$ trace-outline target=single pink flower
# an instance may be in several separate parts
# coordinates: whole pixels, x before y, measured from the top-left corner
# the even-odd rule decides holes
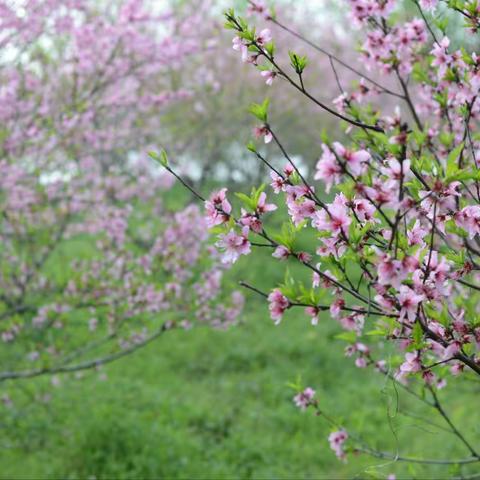
[[[342,233],[348,238],[348,228],[352,221],[347,204],[347,198],[342,194],[337,194],[333,203],[327,205],[327,209],[324,209],[317,211],[312,222],[312,226],[320,231],[325,231],[329,232],[333,235],[338,236]]]
[[[227,222],[232,209],[231,205],[226,197],[227,188],[224,188],[219,191],[212,194],[209,200],[205,202],[207,228],[211,228],[217,225]]]
[[[396,296],[401,308],[399,319],[401,321],[406,317],[412,323],[415,321],[419,303],[426,298],[422,295],[418,295],[411,289],[407,286],[403,285],[400,288],[400,293]]]
[[[342,168],[337,161],[336,157],[328,147],[326,144],[322,144],[323,153],[317,163],[316,168],[316,172],[314,178],[316,180],[321,180],[325,183],[326,187],[326,193],[328,193],[333,185],[339,183],[341,179]]]
[[[299,252],[297,255],[298,260],[303,263],[309,263],[312,258],[312,257],[309,253],[305,252],[301,251],[303,252]]]
[[[224,263],[235,263],[240,256],[249,254],[251,251],[251,245],[248,239],[249,228],[244,226],[240,235],[233,229],[226,234],[220,235],[216,245],[218,248],[223,250],[222,261]]]
[[[333,147],[336,154],[345,162],[348,169],[353,175],[357,176],[362,174],[366,165],[366,163],[370,160],[371,156],[366,150],[352,151],[345,148],[342,144],[338,142],[334,142]]]
[[[472,205],[464,208],[458,212],[454,215],[454,219],[457,225],[467,231],[471,240],[475,235],[480,234],[480,206],[476,205]]]
[[[245,42],[245,40],[237,36],[235,37],[234,37],[232,41],[233,47],[234,50],[242,52],[241,53],[242,61],[247,63],[248,57],[248,48]]]
[[[272,171],[271,170],[270,174],[272,181],[270,185],[274,191],[275,195],[285,190],[285,180],[276,173]]]
[[[262,29],[256,38],[256,42],[261,46],[265,45],[272,40],[272,35],[270,30],[268,29]]]
[[[363,222],[371,221],[372,222],[378,222],[380,221],[374,218],[376,210],[375,206],[369,201],[365,199],[355,199],[353,203],[353,208],[358,219]]]
[[[424,239],[429,234],[429,230],[422,227],[419,220],[417,219],[414,224],[411,228],[407,230],[407,234],[408,242],[409,246],[418,245],[425,245]]]
[[[330,444],[330,448],[335,452],[336,456],[340,459],[345,459],[344,445],[348,438],[348,434],[344,429],[337,431],[333,432],[329,435],[328,440]]]
[[[312,388],[308,387],[301,392],[294,396],[293,400],[296,406],[302,410],[306,410],[306,408],[312,404],[315,395],[315,391]]]
[[[274,204],[267,204],[266,201],[266,193],[262,192],[259,197],[259,199],[257,205],[256,212],[260,215],[268,212],[275,211],[278,207]]]
[[[319,314],[320,312],[318,308],[313,306],[309,306],[305,308],[305,313],[311,317],[312,318],[311,323],[311,324],[315,326],[318,324],[319,318]]]
[[[291,254],[290,250],[286,247],[282,245],[278,245],[280,246],[277,246],[272,256],[280,260],[286,260],[289,256]]]
[[[345,305],[345,300],[342,298],[338,298],[331,304],[330,309],[330,311],[332,318],[338,319]]]
[[[270,314],[272,319],[274,320],[275,326],[279,324],[282,318],[285,311],[290,307],[290,303],[288,299],[283,295],[279,289],[274,289],[269,295],[268,297]]]
[[[261,76],[265,78],[265,83],[269,86],[273,85],[273,81],[277,74],[273,71],[269,70],[263,70],[265,71],[261,71]]]
[[[261,232],[263,228],[262,221],[256,215],[249,213],[242,208],[241,211],[242,214],[239,220],[241,224],[248,227],[253,231],[257,233]]]
[[[418,352],[407,352],[405,355],[405,360],[400,367],[400,372],[404,374],[407,373],[415,373],[421,370],[421,363],[420,358]]]
[[[254,128],[253,132],[255,137],[258,139],[262,137],[264,138],[264,143],[267,144],[271,142],[273,138],[273,136],[270,130],[264,125],[265,126],[260,126],[254,127]]]
[[[355,361],[355,365],[359,368],[366,368],[367,366],[367,360],[363,357],[358,357]]]

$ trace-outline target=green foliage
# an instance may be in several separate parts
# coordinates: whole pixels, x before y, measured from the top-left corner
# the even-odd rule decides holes
[[[268,116],[269,98],[266,98],[261,104],[253,103],[249,108],[249,112],[259,120],[263,122],[263,123],[267,123]]]
[[[240,192],[235,192],[235,196],[240,199],[244,207],[251,211],[255,211],[257,207],[261,193],[266,189],[264,183],[257,189],[253,186],[252,188],[250,196]]]
[[[396,435],[407,441],[411,452],[426,451],[433,455],[448,449],[452,454],[461,455],[453,438],[437,434],[433,427],[425,428],[400,413],[416,403],[400,390],[396,391],[382,376],[359,370],[343,358],[341,349],[330,348],[338,329],[325,313],[316,329],[303,316],[289,311],[287,321],[277,327],[273,326],[263,303],[251,297],[246,315],[248,324],[226,332],[206,330],[171,332],[171,336],[136,355],[108,368],[106,380],[100,380],[97,374],[91,372],[84,380],[69,380],[62,376],[62,385],[52,390],[46,381],[36,381],[35,390],[52,393],[48,404],[30,404],[29,413],[18,418],[9,432],[2,430],[2,443],[12,447],[1,451],[2,478],[57,478],[82,479],[94,476],[98,479],[161,478],[319,478],[323,477],[366,478],[365,469],[374,468],[385,477],[393,471],[401,478],[410,478],[405,464],[393,463],[381,468],[377,459],[357,456],[355,462],[339,463],[327,445],[330,426],[310,412],[301,413],[294,407],[291,398],[296,393],[284,384],[294,378],[292,386],[296,391],[308,385],[315,386],[321,407],[340,416],[350,416],[353,410],[352,428],[362,429],[364,438],[385,449],[395,449]],[[395,436],[385,421],[388,401],[394,401],[400,395],[400,411],[391,420],[395,426]],[[431,466],[416,471],[416,478],[445,478],[445,467]],[[12,397],[19,402],[30,389],[25,383]],[[468,418],[468,408],[460,405],[455,411],[456,419]],[[3,422],[20,413],[15,408],[2,413]],[[261,268],[256,268],[257,281],[262,278]],[[360,403],[367,408],[358,409]]]
[[[273,326],[265,303],[253,295],[248,297],[243,326],[225,331],[198,328],[188,331],[171,331],[162,339],[136,354],[107,367],[105,381],[97,372],[87,372],[83,379],[60,377],[61,385],[53,388],[48,378],[2,385],[2,393],[11,395],[13,406],[0,408],[4,427],[0,432],[0,443],[9,447],[0,450],[1,478],[129,479],[134,478],[355,478],[367,478],[375,472],[382,478],[393,472],[400,478],[412,478],[405,463],[385,463],[362,455],[347,463],[338,462],[328,445],[329,425],[309,411],[301,413],[292,404],[293,393],[308,385],[316,389],[320,407],[340,418],[348,416],[349,426],[378,448],[395,451],[398,441],[408,446],[408,453],[423,452],[431,458],[446,450],[458,458],[465,455],[452,436],[439,435],[435,429],[401,413],[415,410],[420,416],[427,413],[418,403],[380,375],[356,368],[343,355],[340,341],[353,342],[355,336],[341,330],[325,311],[317,327],[312,327],[301,309],[288,311],[281,326]],[[266,278],[281,282],[282,265],[263,250],[260,258],[248,257],[238,265],[236,279],[250,278],[254,285],[262,286]],[[468,421],[471,402],[455,403],[455,384],[443,394],[457,422]],[[446,478],[447,467],[423,466],[415,469],[416,478]],[[292,285],[291,277],[299,278],[302,271],[294,261],[285,282],[300,296],[309,294],[300,284]],[[301,242],[301,227],[287,225],[284,232]],[[384,335],[389,321],[383,318],[376,330],[371,330],[367,335]],[[398,403],[399,411],[386,423],[389,405]],[[389,362],[400,362],[386,350],[385,357]],[[480,433],[479,426],[473,426],[473,438]],[[461,395],[474,401],[473,391]]]
[[[165,150],[161,150],[160,153],[155,152],[151,151],[148,153],[150,157],[164,167],[168,167],[169,163],[168,161],[168,157]]]
[[[306,67],[308,63],[308,60],[306,56],[300,56],[294,52],[292,51],[288,51],[292,68],[294,69],[297,74],[301,75]]]
[[[306,221],[301,222],[300,224],[296,226],[290,221],[282,224],[281,228],[281,232],[278,234],[273,234],[273,238],[277,243],[286,247],[291,251],[295,251],[296,250],[298,234],[302,230],[305,225]]]

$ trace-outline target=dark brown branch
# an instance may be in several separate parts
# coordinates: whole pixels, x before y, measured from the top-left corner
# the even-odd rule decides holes
[[[130,347],[106,356],[71,365],[60,365],[31,370],[17,371],[6,371],[0,373],[0,382],[7,380],[32,378],[48,374],[70,373],[98,367],[108,364],[130,354],[154,341],[170,328],[164,323],[161,328],[148,337],[144,341],[135,344]]]

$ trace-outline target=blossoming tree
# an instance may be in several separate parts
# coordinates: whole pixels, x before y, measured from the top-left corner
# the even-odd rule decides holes
[[[234,32],[233,48],[259,72],[259,80],[271,85],[283,81],[294,91],[337,119],[344,128],[346,140],[336,141],[324,133],[315,172],[300,169],[284,146],[274,118],[269,114],[269,101],[252,105],[251,112],[258,122],[254,136],[280,151],[286,163],[282,167],[268,161],[257,143],[249,142],[248,151],[270,169],[271,187],[279,205],[269,204],[263,187],[253,189],[251,195],[236,194],[242,206],[237,212],[224,189],[215,193],[206,202],[207,221],[219,234],[218,246],[225,262],[236,262],[242,256],[255,254],[256,249],[270,249],[276,261],[297,263],[312,275],[307,285],[287,272],[285,282],[266,291],[248,283],[242,285],[267,299],[272,319],[278,325],[287,311],[300,309],[313,326],[334,319],[343,331],[337,336],[348,343],[344,353],[361,369],[369,368],[390,380],[438,414],[466,452],[465,458],[424,458],[377,450],[324,410],[312,387],[300,389],[294,400],[301,409],[312,408],[333,427],[328,442],[338,457],[345,460],[353,453],[418,464],[456,466],[463,475],[480,462],[480,452],[461,427],[456,425],[442,404],[439,393],[452,375],[477,382],[480,371],[479,271],[480,188],[478,127],[480,75],[480,62],[477,54],[449,41],[449,19],[460,15],[465,25],[465,35],[478,33],[480,13],[476,2],[465,0],[434,1],[412,0],[416,18],[405,18],[403,3],[393,0],[349,0],[350,20],[362,33],[358,56],[368,71],[348,90],[337,73],[339,64],[359,74],[357,68],[319,46],[312,46],[331,59],[340,94],[332,103],[311,93],[308,71],[314,68],[314,61],[292,50],[285,56],[278,52],[268,24],[282,25],[281,20],[261,1],[250,1],[250,8],[261,25],[257,28],[231,10],[226,13],[226,27]],[[281,216],[282,227],[278,230],[270,227],[265,214],[274,211]],[[388,98],[399,106],[392,112],[384,108]]]
[[[174,327],[186,328],[199,323],[221,328],[235,322],[242,307],[242,295],[235,293],[227,298],[222,294],[222,277],[226,267],[209,244],[207,229],[198,207],[192,205],[173,213],[164,200],[171,183],[137,152],[158,137],[162,124],[158,109],[184,97],[185,91],[173,90],[168,78],[196,48],[196,42],[173,35],[177,20],[164,12],[157,13],[144,1],[97,2],[86,0],[31,0],[20,6],[0,1],[0,42],[3,54],[0,63],[0,313],[1,357],[0,381],[96,368],[133,352]]]

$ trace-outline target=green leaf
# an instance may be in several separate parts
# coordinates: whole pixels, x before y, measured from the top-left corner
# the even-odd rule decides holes
[[[459,157],[463,151],[464,147],[464,142],[462,142],[450,152],[447,158],[447,166],[446,171],[447,177],[448,177],[456,173],[459,169],[458,165],[458,161]]]
[[[260,185],[257,189],[253,188],[252,187],[251,195],[251,199],[255,202],[255,208],[258,204],[261,193],[265,190],[266,185],[264,184]]]
[[[165,150],[162,149],[160,153],[159,153],[152,151],[148,152],[149,157],[159,163],[164,167],[168,167],[169,162],[168,161],[168,157],[165,151]]]
[[[296,71],[297,74],[301,75],[306,67],[308,63],[308,60],[306,56],[300,56],[294,52],[292,51],[288,51],[292,68]]]
[[[446,17],[440,18],[438,18],[434,19],[434,22],[438,29],[440,30],[445,34],[448,24],[448,17],[444,16]]]
[[[365,333],[365,335],[370,336],[384,336],[386,335],[386,331],[381,329],[374,329],[376,330],[371,330]]]
[[[353,331],[346,331],[348,332],[343,332],[335,335],[334,338],[337,339],[346,341],[350,343],[352,343],[356,342],[356,333]]]
[[[249,196],[243,193],[239,192],[235,192],[235,196],[240,199],[241,202],[250,210],[254,211],[256,207],[256,202],[252,200]]]
[[[419,322],[416,322],[413,328],[412,335],[414,342],[415,347],[419,347],[422,343],[423,335],[423,331],[421,326]]]
[[[261,104],[253,103],[249,108],[249,112],[253,115],[258,119],[264,123],[267,123],[268,114],[269,100],[267,97]]]
[[[269,55],[270,57],[274,57],[275,49],[275,45],[273,41],[265,45],[265,49]]]

